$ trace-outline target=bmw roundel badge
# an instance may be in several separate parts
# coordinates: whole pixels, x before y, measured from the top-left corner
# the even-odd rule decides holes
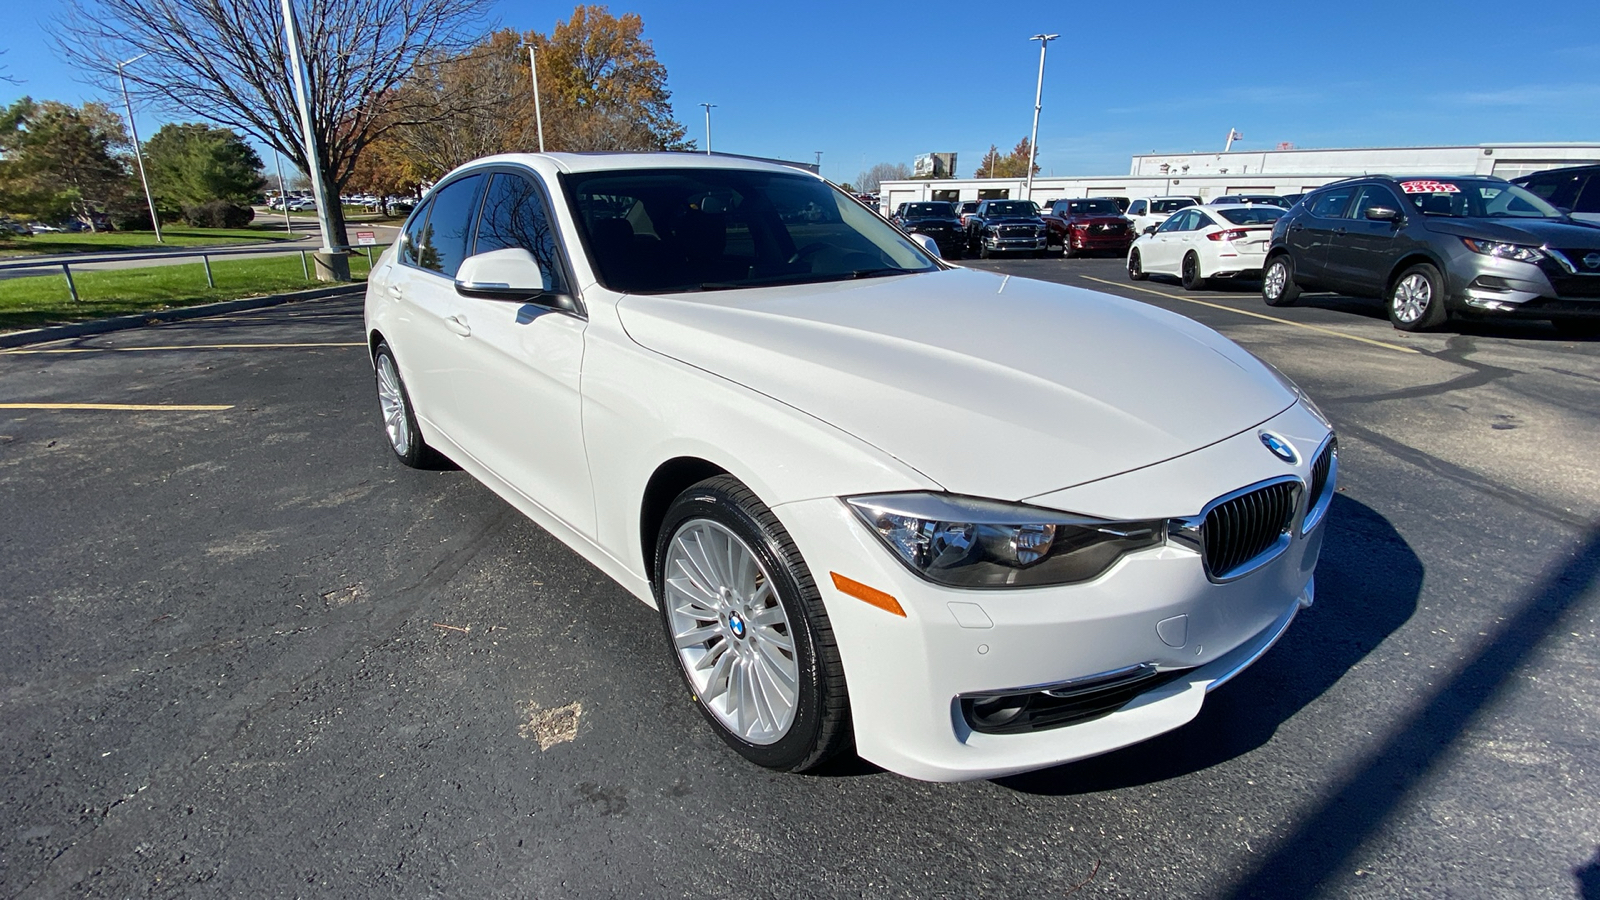
[[[1298,464],[1298,455],[1292,445],[1282,437],[1269,431],[1263,431],[1258,434],[1261,441],[1268,450],[1280,459],[1292,465]]]

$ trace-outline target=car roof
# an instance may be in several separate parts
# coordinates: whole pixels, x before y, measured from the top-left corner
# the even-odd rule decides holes
[[[681,152],[553,152],[549,153],[506,153],[476,159],[456,169],[495,164],[518,164],[538,169],[551,166],[564,173],[667,168],[702,169],[708,168],[767,171],[793,174],[798,173],[821,177],[798,165],[787,165],[777,162],[729,154]]]
[[[1600,171],[1600,164],[1586,164],[1549,169],[1531,173],[1511,179],[1512,183],[1520,185],[1531,179],[1542,176],[1560,176],[1584,174],[1593,174]]]

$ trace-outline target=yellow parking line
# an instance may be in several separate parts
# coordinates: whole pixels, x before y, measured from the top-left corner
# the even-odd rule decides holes
[[[43,410],[86,410],[109,411],[222,411],[235,408],[231,405],[170,405],[136,404],[72,403],[0,403],[0,409]]]
[[[319,343],[269,343],[211,344],[123,347],[85,348],[18,349],[0,350],[0,354],[11,355],[44,354],[70,354],[91,353],[202,350],[321,348],[330,347],[367,347],[364,342],[337,343],[331,342]]]
[[[1416,349],[1349,334],[1323,327],[1294,321],[1228,306],[1161,291],[1084,275],[1078,277],[1108,285],[1136,290],[1174,300],[1178,300],[1238,314],[1301,328],[1337,337],[1405,353],[1421,353]]]

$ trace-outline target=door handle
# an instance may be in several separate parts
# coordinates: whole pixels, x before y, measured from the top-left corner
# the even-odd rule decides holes
[[[399,284],[393,282],[389,282],[388,287],[389,293],[396,299],[403,297],[403,290]]]
[[[471,335],[471,329],[467,322],[462,318],[458,316],[448,316],[443,320],[447,328],[458,335],[467,336]]]
[[[1303,230],[1303,226],[1299,223],[1295,223],[1290,226],[1290,231],[1297,232]]]
[[[1335,229],[1335,233],[1340,235],[1344,235],[1348,233],[1348,229],[1344,227],[1340,227]]]

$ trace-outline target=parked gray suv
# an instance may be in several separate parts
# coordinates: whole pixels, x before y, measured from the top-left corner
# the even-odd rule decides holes
[[[1600,229],[1577,221],[1533,194],[1502,179],[1482,176],[1403,177],[1371,176],[1338,182],[1314,191],[1276,222],[1263,271],[1262,295],[1268,306],[1291,304],[1302,290],[1323,290],[1384,299],[1394,327],[1413,332],[1437,326],[1453,314],[1548,319],[1563,331],[1586,335],[1600,333]]]

